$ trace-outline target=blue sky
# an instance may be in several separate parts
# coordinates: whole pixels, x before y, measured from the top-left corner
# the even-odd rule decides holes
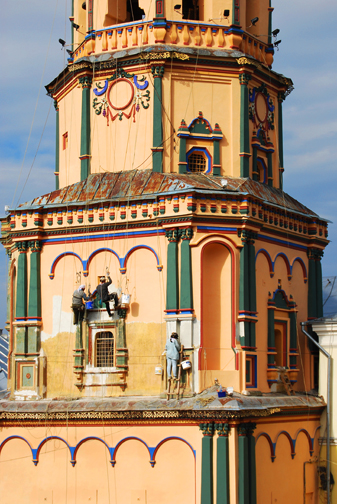
[[[273,70],[293,79],[295,89],[283,104],[284,136],[284,190],[323,217],[334,222],[329,227],[330,244],[326,249],[323,261],[323,276],[337,276],[336,254],[337,232],[336,218],[337,212],[336,188],[337,184],[337,97],[335,92],[337,79],[337,39],[336,35],[337,5],[336,0],[322,0],[319,4],[313,0],[273,0],[273,28],[281,29],[278,37],[282,42],[275,54]],[[0,39],[2,50],[2,65],[0,76],[0,215],[4,216],[4,206],[26,201],[54,189],[55,127],[55,114],[52,101],[46,94],[44,86],[52,80],[66,65],[66,56],[58,41],[59,37],[70,43],[69,19],[71,0],[29,0],[2,0],[2,12],[0,20]],[[2,246],[0,252],[0,328],[5,327],[6,309],[7,259]]]

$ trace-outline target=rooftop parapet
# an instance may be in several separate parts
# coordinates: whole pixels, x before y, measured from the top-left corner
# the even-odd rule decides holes
[[[158,22],[157,20],[147,21],[142,20],[133,22],[115,25],[94,31],[87,35],[81,44],[74,50],[73,59],[70,64],[84,57],[101,55],[105,53],[113,54],[123,50],[135,48],[145,48],[159,44],[171,45],[177,48],[209,49],[226,51],[230,52],[237,51],[254,58],[263,65],[271,67],[273,60],[273,46],[262,41],[237,27],[194,21],[171,21],[167,20]]]

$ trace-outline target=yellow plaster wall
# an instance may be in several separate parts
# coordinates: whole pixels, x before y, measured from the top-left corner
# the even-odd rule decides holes
[[[183,118],[188,126],[192,120],[198,117],[199,111],[203,112],[203,117],[209,121],[213,129],[218,122],[224,136],[220,143],[220,160],[222,167],[222,173],[229,175],[235,175],[235,169],[239,169],[239,162],[233,166],[234,159],[239,158],[239,141],[234,140],[239,137],[240,128],[239,115],[235,112],[239,106],[240,90],[238,80],[220,73],[211,74],[199,67],[193,72],[186,72],[181,68],[170,73],[166,67],[163,82],[163,102],[167,115],[163,113],[163,138],[168,139],[172,134],[172,126],[177,132]],[[164,153],[164,172],[174,172],[178,170],[180,140],[175,136],[175,142],[166,142]],[[213,158],[213,140],[187,140],[187,151],[194,145],[203,146],[207,148]],[[238,171],[235,176],[240,176]]]
[[[133,116],[128,119],[124,115],[121,121],[118,117],[113,121],[109,115],[109,126],[106,119],[101,112],[98,116],[91,104],[95,96],[93,92],[97,82],[103,83],[105,79],[113,75],[114,69],[110,74],[98,79],[93,79],[90,102],[91,120],[91,147],[92,151],[91,168],[91,173],[97,173],[149,168],[152,166],[152,143],[154,94],[153,77],[149,73],[141,72],[137,75],[140,79],[143,74],[149,82],[148,88],[150,95],[149,108],[145,109],[140,103],[139,111],[135,113],[135,123]],[[118,82],[111,90],[109,95],[113,103],[121,107],[128,102],[131,96],[131,87],[123,82]],[[132,104],[120,112],[130,113]],[[115,116],[121,111],[110,108],[111,113]],[[133,87],[136,95],[137,91],[130,77]],[[128,72],[133,73],[132,68]],[[147,162],[143,163],[148,158]]]
[[[60,188],[80,181],[80,163],[81,127],[82,90],[82,86],[78,83],[75,88],[58,102],[59,106],[59,184]],[[68,132],[68,147],[63,151],[63,134]]]

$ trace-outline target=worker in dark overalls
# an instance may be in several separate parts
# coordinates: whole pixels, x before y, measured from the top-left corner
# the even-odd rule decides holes
[[[100,277],[100,284],[98,285],[96,290],[99,298],[101,302],[105,304],[106,310],[109,316],[113,316],[110,309],[110,305],[109,304],[110,300],[114,300],[115,308],[117,307],[118,303],[118,298],[117,293],[111,293],[110,295],[108,288],[110,284],[111,286],[112,281],[109,272],[107,274],[108,281],[107,282],[105,276]]]
[[[85,310],[85,301],[87,301],[91,299],[91,295],[86,296],[85,292],[85,285],[81,284],[79,288],[74,291],[72,299],[72,307],[74,315],[73,320],[74,325],[77,325],[78,323],[83,321]]]

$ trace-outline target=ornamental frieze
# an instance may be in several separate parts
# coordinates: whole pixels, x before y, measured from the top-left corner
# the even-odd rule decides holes
[[[150,97],[149,82],[143,74],[140,78],[134,74],[127,73],[122,69],[118,69],[112,76],[104,81],[97,81],[93,90],[95,97],[93,100],[93,107],[97,115],[101,115],[106,118],[108,126],[110,120],[114,122],[117,118],[121,121],[124,117],[129,120],[131,117],[134,123],[136,120],[136,114],[140,111],[141,107],[144,109],[148,109],[150,105]]]

